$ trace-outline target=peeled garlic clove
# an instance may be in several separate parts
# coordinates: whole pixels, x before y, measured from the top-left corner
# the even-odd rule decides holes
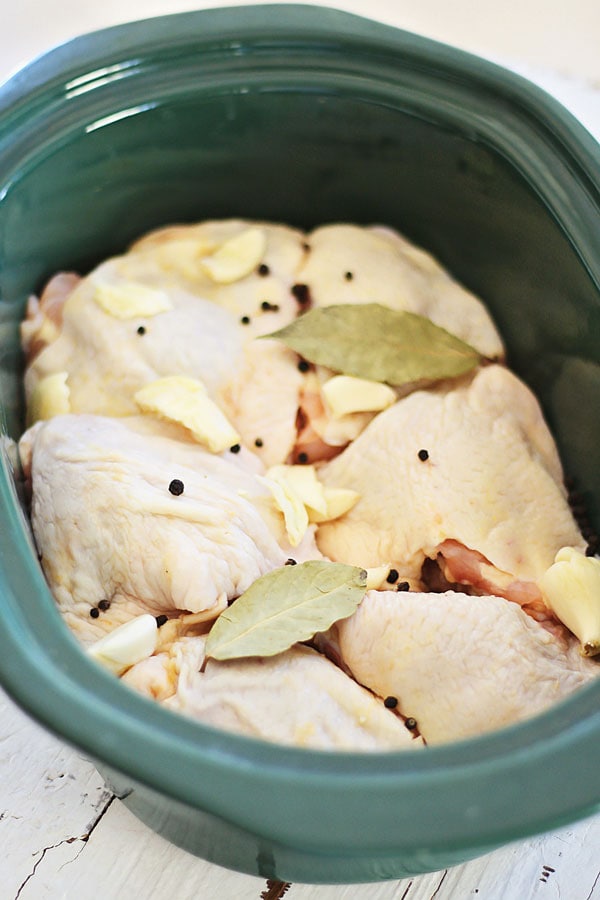
[[[202,267],[212,280],[217,283],[226,284],[239,280],[252,272],[262,260],[266,249],[266,234],[261,228],[249,228],[222,244],[212,255],[205,257],[201,260]]]
[[[283,515],[286,529],[291,546],[298,546],[305,534],[309,524],[308,514],[302,499],[285,480],[279,481],[269,477],[258,476],[259,480],[270,490],[276,506]]]
[[[172,309],[172,304],[167,293],[136,282],[125,282],[112,284],[101,283],[96,285],[94,293],[94,301],[108,314],[119,319],[128,319],[142,317],[150,317]]]
[[[581,651],[584,656],[592,656],[600,654],[600,559],[585,556],[583,552],[571,547],[561,548],[556,555],[554,564],[546,571],[538,583],[545,602],[561,621],[581,642]]]
[[[70,392],[67,382],[68,372],[58,372],[47,376],[40,380],[33,389],[28,408],[27,420],[28,426],[40,420],[46,420],[58,415],[70,413]]]
[[[165,271],[169,272],[173,271],[192,281],[204,276],[205,272],[201,264],[201,259],[213,252],[216,248],[215,244],[198,238],[180,239],[168,241],[152,250],[160,267]]]
[[[219,453],[238,443],[240,436],[217,405],[209,398],[205,387],[201,381],[185,376],[168,376],[152,382],[135,393],[134,399],[143,411],[153,413],[182,425],[190,431],[196,439],[214,453]]]
[[[312,509],[309,509],[309,517],[311,522],[318,524],[336,519],[348,512],[356,503],[360,498],[360,494],[352,490],[348,489],[324,488],[326,504],[326,512],[322,514]]]
[[[302,501],[306,507],[319,513],[326,514],[327,506],[324,487],[318,479],[314,465],[287,465],[283,464],[272,467],[266,472],[266,476],[281,484],[287,485]]]
[[[382,411],[396,402],[396,393],[391,387],[382,383],[345,375],[336,375],[322,385],[322,391],[329,409],[334,418],[339,418],[350,413]]]
[[[157,641],[158,629],[155,617],[149,614],[143,614],[118,627],[92,645],[87,650],[88,654],[99,663],[117,675],[123,674],[128,668],[149,657],[155,652]]]
[[[366,569],[367,576],[366,585],[366,590],[378,590],[385,584],[390,573],[390,564]]]

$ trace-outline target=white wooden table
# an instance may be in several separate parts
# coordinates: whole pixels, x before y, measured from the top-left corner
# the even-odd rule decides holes
[[[262,895],[271,898],[264,880],[230,872],[198,859],[173,846],[145,827],[106,789],[95,768],[79,754],[35,725],[0,691],[0,900],[122,900],[128,898],[158,900],[258,900]],[[457,0],[451,5],[434,0],[404,10],[397,0],[338,0],[333,4],[452,42],[504,61],[554,94],[600,139],[600,55],[589,50],[600,45],[600,4],[595,0],[573,0],[567,5],[573,18],[563,28],[562,17],[567,6],[550,0],[544,6],[535,0],[509,0],[504,4],[490,4],[489,28],[483,31],[467,0]],[[293,884],[285,894],[286,900],[461,900],[472,897],[477,900],[600,900],[600,814],[556,833],[514,844],[459,867],[414,878],[369,885],[323,886]],[[203,5],[187,0],[132,0],[128,2],[76,3],[71,0],[21,0],[10,5],[0,0],[0,81],[13,68],[53,43],[80,32],[125,20]],[[500,28],[502,15],[510,15],[512,31]],[[456,15],[462,20],[462,29],[456,30]],[[454,21],[448,20],[448,8],[454,10]],[[227,5],[210,0],[204,6]],[[481,19],[488,18],[481,2]]]

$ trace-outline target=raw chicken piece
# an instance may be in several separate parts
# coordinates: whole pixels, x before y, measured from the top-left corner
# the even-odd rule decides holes
[[[21,323],[21,338],[24,352],[29,363],[47,346],[59,337],[62,324],[62,313],[65,302],[81,279],[79,275],[69,272],[61,272],[54,276],[46,285],[39,299],[33,295],[28,298],[26,319]]]
[[[222,406],[248,447],[254,447],[258,437],[263,444],[255,450],[267,465],[296,461],[306,453],[311,461],[330,458],[346,443],[345,434],[357,435],[371,417],[357,416],[345,423],[329,422],[320,398],[305,390],[296,355],[282,346],[253,340],[291,322],[305,307],[292,287],[309,281],[309,291],[319,304],[376,301],[419,312],[467,339],[488,355],[502,355],[502,346],[481,303],[457,285],[431,258],[391,231],[342,225],[318,229],[309,236],[311,250],[307,251],[303,232],[284,226],[235,219],[163,228],[137,241],[127,254],[109,259],[77,284],[77,276],[59,275],[49,283],[38,309],[35,299],[30,303],[30,321],[23,324],[23,341],[29,360],[25,383],[28,401],[40,379],[55,373],[66,373],[71,411],[120,416],[137,414],[134,392],[155,379],[170,375],[188,375],[204,382],[212,399]],[[251,229],[259,229],[266,237],[266,249],[260,266],[230,283],[216,283],[200,263],[225,242]],[[158,314],[121,319],[110,314],[94,300],[98,286],[123,286],[131,283],[164,292],[171,306]],[[348,282],[338,270],[351,259],[355,278]],[[44,313],[44,298],[58,293],[60,302]]]
[[[154,233],[136,244],[130,252],[101,264],[72,290],[63,307],[60,333],[33,360],[24,378],[28,400],[40,379],[55,372],[67,372],[71,411],[116,416],[134,415],[139,411],[132,397],[138,389],[161,376],[186,375],[202,380],[212,397],[228,414],[232,405],[240,419],[234,422],[247,446],[254,447],[256,436],[262,439],[264,449],[256,449],[268,464],[285,462],[297,435],[295,425],[301,376],[297,369],[297,357],[278,344],[264,348],[252,339],[280,328],[294,319],[299,308],[290,290],[303,253],[301,233],[287,227],[231,220],[170,229]],[[264,276],[255,271],[230,284],[217,284],[202,270],[199,259],[224,241],[254,226],[266,233],[264,263],[269,273]],[[155,315],[121,319],[106,312],[95,300],[97,286],[121,286],[133,283],[164,292],[172,308]],[[235,401],[240,392],[243,406]],[[248,404],[248,395],[258,399]]]
[[[586,547],[568,506],[558,454],[534,396],[521,381],[502,366],[487,366],[457,386],[415,392],[378,415],[355,442],[319,472],[323,483],[357,491],[362,497],[347,515],[319,528],[317,540],[322,553],[334,560],[369,567],[391,563],[405,580],[419,580],[424,560],[445,553],[448,580],[474,585],[483,593],[496,593],[526,604],[543,606],[536,583],[562,546]]]
[[[222,403],[226,415],[244,437],[247,445],[255,450],[267,467],[287,461],[292,453],[297,437],[296,419],[304,376],[297,368],[297,355],[278,341],[251,341],[245,347],[238,377],[231,381],[223,392]]]
[[[165,676],[159,675],[158,656],[135,666],[124,676],[124,682],[150,696],[164,698],[173,685],[174,694],[164,702],[169,708],[197,719],[208,725],[279,743],[314,749],[370,751],[412,749],[422,746],[422,741],[412,736],[398,716],[384,707],[383,703],[352,680],[327,659],[315,651],[300,645],[276,656],[219,662],[209,659],[203,672],[204,640],[201,636],[174,643],[168,653],[159,654]]]
[[[115,419],[84,415],[66,415],[36,425],[22,437],[20,447],[25,471],[32,481],[32,526],[48,583],[69,626],[85,641],[93,640],[140,612],[158,614],[175,610],[198,612],[215,608],[245,591],[256,578],[285,563],[292,551],[284,536],[282,517],[273,509],[269,492],[254,475],[262,465],[249,451],[215,456],[188,439],[183,429],[162,425],[144,417]],[[319,557],[311,534],[307,534],[300,553]],[[90,610],[102,600],[110,600],[110,609],[91,619]],[[173,478],[182,481],[185,490],[177,497],[168,490]]]
[[[308,236],[310,251],[298,275],[299,281],[308,285],[313,306],[329,306],[337,304],[375,303],[423,315],[476,348],[484,355],[493,358],[501,358],[504,354],[503,345],[489,314],[480,300],[463,288],[429,255],[392,230],[379,227],[363,228],[346,223],[319,227]]]
[[[577,642],[568,635],[559,640],[514,604],[493,596],[477,597],[451,592],[442,594],[381,592],[369,591],[355,614],[336,625],[338,643],[344,663],[359,682],[383,697],[396,696],[402,714],[416,718],[420,733],[429,744],[470,737],[511,724],[536,714],[564,698],[600,673],[600,665],[582,658],[577,649]]]

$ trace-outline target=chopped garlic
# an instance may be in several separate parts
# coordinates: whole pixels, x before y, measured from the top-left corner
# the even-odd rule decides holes
[[[366,590],[378,590],[385,584],[390,572],[390,564],[366,569],[367,575],[366,586]]]
[[[209,398],[205,387],[201,381],[185,376],[168,376],[152,382],[137,392],[134,396],[135,401],[143,411],[154,413],[182,425],[189,430],[198,441],[203,444],[212,452],[219,453],[241,441],[239,435],[216,404]]]
[[[564,547],[556,554],[555,561],[540,579],[539,586],[546,603],[569,630],[580,640],[582,656],[591,656],[600,654],[600,559],[588,557],[582,552],[571,547]]]
[[[155,617],[149,614],[142,614],[118,627],[89,647],[87,652],[91,657],[117,675],[120,675],[133,665],[151,656],[155,652],[158,632],[157,623]]]
[[[262,260],[266,249],[266,235],[263,229],[255,228],[250,228],[223,243],[212,255],[204,257],[200,262],[203,268],[213,281],[222,284],[227,284],[239,280],[252,272]]]
[[[311,523],[319,524],[323,522],[330,521],[339,518],[351,509],[357,502],[360,498],[360,494],[355,491],[348,489],[326,488],[324,490],[326,505],[326,513],[323,515],[313,509],[309,509],[309,518]]]
[[[70,413],[70,392],[67,382],[68,372],[59,372],[47,376],[40,380],[34,388],[29,402],[27,418],[28,426],[40,420],[46,420],[58,415]]]
[[[172,309],[172,304],[168,295],[165,291],[155,289],[142,284],[131,281],[113,284],[102,283],[95,285],[94,300],[108,314],[119,319],[128,319],[140,317],[150,317]]]
[[[286,528],[290,543],[294,547],[300,544],[305,534],[309,524],[308,512],[301,498],[285,480],[278,481],[267,476],[258,476],[259,480],[266,485],[271,492],[277,507],[283,514]]]
[[[322,385],[322,392],[332,416],[337,419],[350,413],[381,411],[394,404],[396,400],[396,393],[391,387],[382,383],[345,375],[336,375]]]

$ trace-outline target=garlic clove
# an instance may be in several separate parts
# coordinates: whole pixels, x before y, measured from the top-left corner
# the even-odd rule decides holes
[[[397,398],[394,390],[386,384],[346,375],[336,375],[323,384],[321,389],[331,414],[335,419],[351,413],[381,411],[394,404]]]
[[[385,585],[390,572],[390,564],[380,566],[366,569],[367,575],[366,586],[366,590],[378,590]]]
[[[202,258],[201,265],[204,270],[215,283],[226,284],[237,281],[251,273],[262,260],[266,249],[266,235],[263,229],[257,228],[249,228],[222,244],[212,255]]]
[[[154,316],[172,309],[172,304],[168,295],[165,291],[152,288],[146,285],[131,281],[112,284],[100,283],[95,286],[94,299],[99,306],[108,314],[115,318],[126,320],[133,318]]]
[[[571,547],[565,547],[557,552],[554,563],[544,574],[538,583],[544,599],[548,606],[565,626],[580,640],[582,656],[591,656],[600,654],[600,559],[588,557],[582,552]]]
[[[128,668],[149,657],[154,653],[157,645],[158,629],[155,617],[149,614],[143,614],[123,624],[87,648],[88,654],[99,663],[117,675],[123,674]]]
[[[305,534],[309,524],[308,514],[302,499],[285,479],[277,480],[268,476],[258,476],[259,479],[271,492],[275,505],[283,515],[286,529],[290,543],[292,547],[298,546]]]
[[[317,477],[314,465],[283,465],[272,466],[265,475],[279,483],[284,483],[299,496],[305,506],[319,513],[326,514],[327,506],[324,487]]]
[[[135,393],[134,400],[143,411],[155,414],[182,425],[190,431],[196,439],[214,453],[219,453],[238,443],[240,436],[217,405],[209,398],[205,387],[201,381],[185,376],[168,376],[152,382]]]
[[[324,491],[326,503],[326,512],[323,514],[313,509],[309,509],[309,516],[311,523],[318,524],[336,519],[340,517],[350,510],[357,502],[360,498],[360,494],[355,491],[349,489],[335,488],[329,488],[325,487]]]

